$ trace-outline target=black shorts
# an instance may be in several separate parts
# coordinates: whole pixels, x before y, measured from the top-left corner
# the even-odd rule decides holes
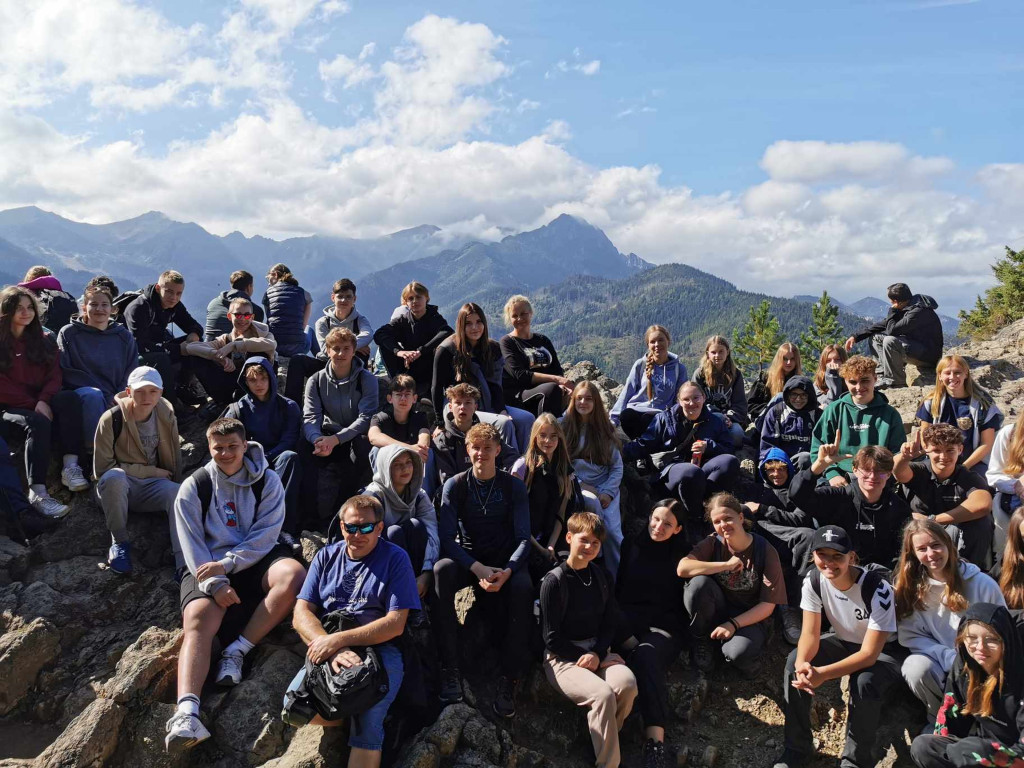
[[[292,557],[289,549],[277,543],[271,551],[255,564],[244,570],[227,575],[231,587],[235,589],[241,603],[234,607],[246,609],[246,613],[250,613],[265,595],[262,586],[263,577],[274,563],[280,559]],[[194,575],[188,570],[181,581],[179,595],[180,611],[183,615],[186,606],[194,600],[203,599],[213,600],[213,597],[202,592]]]

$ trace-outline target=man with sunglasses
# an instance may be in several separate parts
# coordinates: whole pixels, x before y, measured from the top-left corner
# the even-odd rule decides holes
[[[421,608],[413,569],[406,551],[381,537],[384,511],[379,501],[371,495],[357,495],[345,501],[340,512],[343,541],[327,545],[318,552],[311,564],[294,609],[293,626],[308,646],[307,656],[314,663],[330,662],[335,671],[357,665],[362,661],[354,649],[374,646],[388,674],[389,690],[383,699],[368,710],[350,718],[348,767],[353,768],[375,768],[380,765],[386,714],[401,687],[404,674],[401,650],[391,642],[403,634],[409,611]],[[353,617],[356,626],[328,634],[320,623],[322,615],[343,609]],[[306,675],[304,666],[289,686],[289,690],[297,690]],[[342,721],[325,721],[317,715],[310,724],[325,726],[340,725]]]
[[[232,330],[232,324],[228,316],[231,302],[237,298],[251,300],[254,290],[254,277],[250,272],[243,270],[237,270],[228,277],[231,289],[220,293],[209,302],[207,309],[206,326],[204,340],[208,342]],[[253,305],[254,320],[264,322],[265,316],[262,307]]]

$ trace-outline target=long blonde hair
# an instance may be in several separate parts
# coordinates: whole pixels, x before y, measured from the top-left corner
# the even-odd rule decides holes
[[[964,385],[965,395],[968,400],[975,399],[983,406],[989,406],[993,403],[990,395],[973,381],[969,365],[961,355],[950,354],[942,358],[936,366],[936,384],[931,397],[931,404],[930,409],[933,420],[938,421],[941,415],[941,402],[944,397],[950,396],[941,378],[943,371],[953,365],[963,369],[966,374]]]
[[[959,565],[959,555],[944,527],[930,519],[912,519],[904,528],[901,551],[893,585],[896,595],[896,613],[899,620],[908,617],[916,610],[925,610],[925,599],[930,587],[928,570],[918,559],[914,551],[913,535],[924,533],[936,538],[947,549],[947,562],[943,570],[946,583],[942,600],[951,612],[959,613],[967,609],[968,602],[965,596],[966,589]]]
[[[593,382],[585,380],[577,384],[572,393],[562,423],[564,433],[572,459],[578,458],[599,466],[607,466],[612,463],[613,451],[619,449],[619,441],[608,416],[598,388]],[[577,411],[575,405],[576,396],[584,391],[588,391],[594,402],[593,411],[586,418]]]
[[[701,370],[706,386],[731,386],[736,379],[738,371],[731,354],[731,345],[726,337],[719,335],[713,335],[706,341],[703,358],[701,364]],[[720,372],[715,369],[707,354],[708,349],[715,344],[723,345],[728,353]]]
[[[993,695],[1002,689],[1004,679],[1005,657],[1008,650],[1000,634],[991,626],[981,620],[971,620],[962,624],[956,638],[957,647],[965,644],[968,630],[975,625],[983,626],[1000,638],[1004,650],[1000,657],[998,670],[993,674],[988,673],[972,660],[965,664],[968,680],[965,703],[961,711],[963,715],[973,715],[979,718],[991,717],[993,713]]]
[[[802,374],[802,364],[801,355],[798,347],[790,342],[786,342],[779,346],[767,373],[767,385],[772,396],[782,392],[785,384],[790,376]],[[783,369],[783,360],[787,353],[795,356],[795,368],[787,374]]]
[[[653,384],[653,373],[656,363],[654,354],[649,350],[646,355],[645,376],[647,380],[646,391],[648,399],[653,400],[654,395]],[[671,337],[669,331],[663,326],[654,324],[647,329],[644,335],[644,339],[645,345],[649,343],[652,334],[659,334],[664,336],[666,341],[666,348],[671,347]]]
[[[1008,457],[1004,467],[1004,472],[1009,475],[1019,475],[1024,474],[1024,428],[1021,427],[1019,422],[1013,426],[1008,448]]]
[[[1017,508],[1011,516],[1007,526],[1007,537],[1002,562],[999,583],[1007,605],[1010,610],[1019,610],[1024,609],[1024,536],[1021,531],[1021,527],[1024,522],[1024,505]]]
[[[560,496],[566,499],[572,492],[572,484],[570,480],[573,470],[566,444],[566,437],[556,418],[550,412],[544,412],[534,421],[531,431],[528,446],[524,456],[526,470],[525,483],[528,489],[532,488],[532,483],[536,473],[547,466],[556,473]],[[555,429],[558,442],[551,460],[548,459],[537,443],[540,429],[548,425]]]

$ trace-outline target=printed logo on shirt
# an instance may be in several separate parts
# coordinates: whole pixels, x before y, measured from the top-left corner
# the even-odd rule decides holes
[[[851,426],[852,430],[857,432],[866,431],[870,428],[870,425],[866,423],[862,424],[854,424]]]
[[[227,501],[223,507],[223,512],[226,518],[226,525],[229,527],[237,527],[238,524],[236,507],[232,501]]]
[[[973,430],[974,426],[974,422],[972,416],[965,416],[957,418],[957,424],[958,428],[962,431],[969,431]]]
[[[544,367],[549,365],[553,362],[552,357],[548,350],[542,347],[531,348],[529,347],[523,350],[531,369],[536,368]]]

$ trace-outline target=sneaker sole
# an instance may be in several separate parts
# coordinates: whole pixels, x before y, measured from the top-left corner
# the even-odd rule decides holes
[[[496,705],[492,704],[492,710],[496,716],[508,719],[515,717],[516,712],[514,709],[508,713],[504,713],[499,710]]]
[[[461,695],[457,698],[451,698],[439,697],[439,701],[443,706],[447,706],[453,704],[460,703],[464,701],[464,697],[465,696]]]
[[[225,675],[215,679],[215,685],[226,688],[237,686],[241,681],[241,679],[235,680],[233,677]]]
[[[194,747],[208,739],[209,735],[198,738],[190,738],[174,737],[168,736],[165,740],[165,751],[169,754],[179,754]]]
[[[108,561],[108,570],[116,575],[121,576],[130,576],[132,572],[132,569],[124,570],[119,569],[114,566]]]

